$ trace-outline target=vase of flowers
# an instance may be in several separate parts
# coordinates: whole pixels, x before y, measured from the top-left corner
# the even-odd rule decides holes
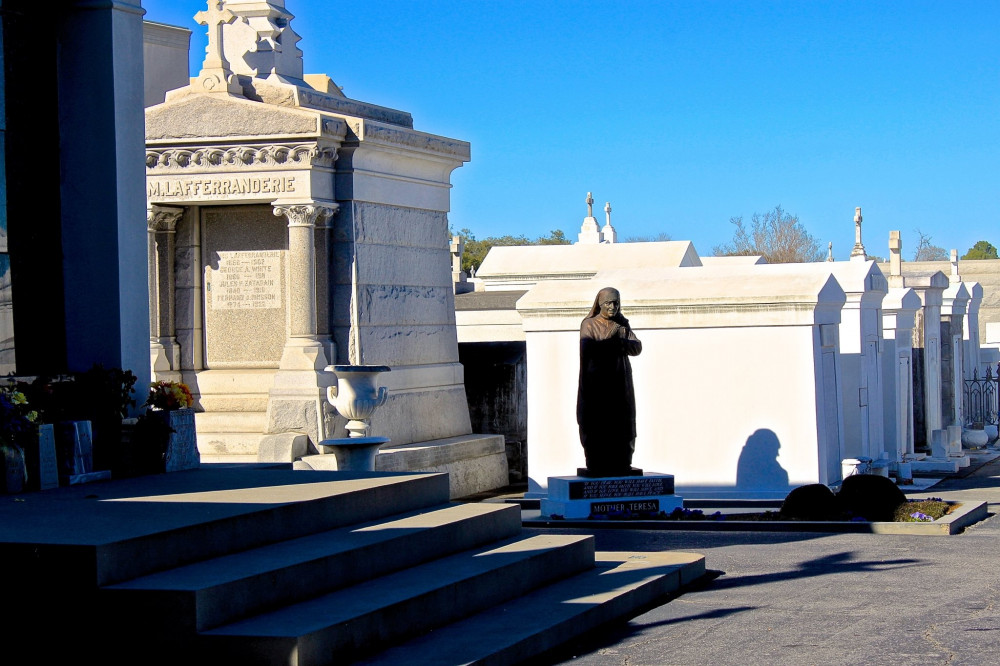
[[[194,399],[188,386],[184,383],[171,381],[157,381],[151,383],[148,397],[145,404],[148,408],[146,417],[159,422],[164,426],[162,430],[166,436],[166,441],[161,443],[162,451],[163,471],[170,472],[196,468],[200,466],[200,456],[197,446],[193,405]]]
[[[28,477],[25,459],[25,449],[36,432],[37,412],[30,408],[24,393],[12,387],[0,387],[0,462],[3,466],[3,475],[0,479],[5,492],[16,493],[24,490]]]

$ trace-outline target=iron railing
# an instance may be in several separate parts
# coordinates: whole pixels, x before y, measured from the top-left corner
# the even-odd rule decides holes
[[[998,396],[1000,396],[1000,364],[998,362],[995,375],[992,368],[987,366],[985,378],[978,378],[978,368],[974,369],[973,379],[964,381],[963,403],[966,426],[974,424],[986,424],[997,425],[1000,415],[1000,405],[998,405]]]

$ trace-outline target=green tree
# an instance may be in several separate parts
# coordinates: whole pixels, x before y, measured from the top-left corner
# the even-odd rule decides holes
[[[564,245],[571,243],[562,230],[552,230],[548,236],[541,236],[534,240],[530,239],[523,235],[516,236],[508,235],[497,237],[488,237],[482,240],[477,239],[471,230],[464,228],[458,233],[464,240],[464,249],[462,261],[462,270],[469,274],[474,267],[477,271],[491,248],[495,246],[557,245]]]
[[[950,257],[944,248],[932,244],[930,235],[925,234],[918,229],[916,231],[919,238],[918,244],[914,256],[914,261],[948,261]]]
[[[962,260],[999,259],[997,248],[990,243],[984,240],[980,240],[961,257]]]
[[[822,261],[826,256],[817,240],[809,234],[797,217],[785,212],[779,204],[774,209],[763,214],[754,213],[751,222],[751,229],[747,229],[744,225],[742,216],[730,218],[730,222],[736,227],[732,242],[713,247],[714,256],[748,256],[759,255],[764,257],[768,263],[792,263]]]

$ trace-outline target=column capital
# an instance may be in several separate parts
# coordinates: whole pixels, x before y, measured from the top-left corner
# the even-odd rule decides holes
[[[147,230],[153,232],[159,232],[174,233],[176,229],[176,225],[184,213],[184,208],[161,206],[153,206],[147,210]]]
[[[288,227],[314,227],[337,212],[340,204],[332,203],[319,204],[315,203],[304,203],[300,204],[274,204],[273,211],[275,216],[288,218]]]

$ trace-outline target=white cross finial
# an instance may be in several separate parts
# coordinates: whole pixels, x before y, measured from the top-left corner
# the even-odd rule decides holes
[[[591,191],[587,193],[586,203],[588,208],[587,217],[593,217],[593,206],[594,200]]]
[[[198,24],[208,26],[208,44],[206,48],[206,55],[198,78],[205,92],[238,93],[242,90],[233,76],[228,63],[223,54],[223,25],[233,22],[237,17],[233,12],[226,8],[224,0],[208,0],[208,8],[197,13],[194,18]]]
[[[856,207],[854,219],[855,227],[855,243],[850,256],[852,260],[856,260],[867,261],[867,256],[862,240],[861,228],[862,220],[861,207]]]

